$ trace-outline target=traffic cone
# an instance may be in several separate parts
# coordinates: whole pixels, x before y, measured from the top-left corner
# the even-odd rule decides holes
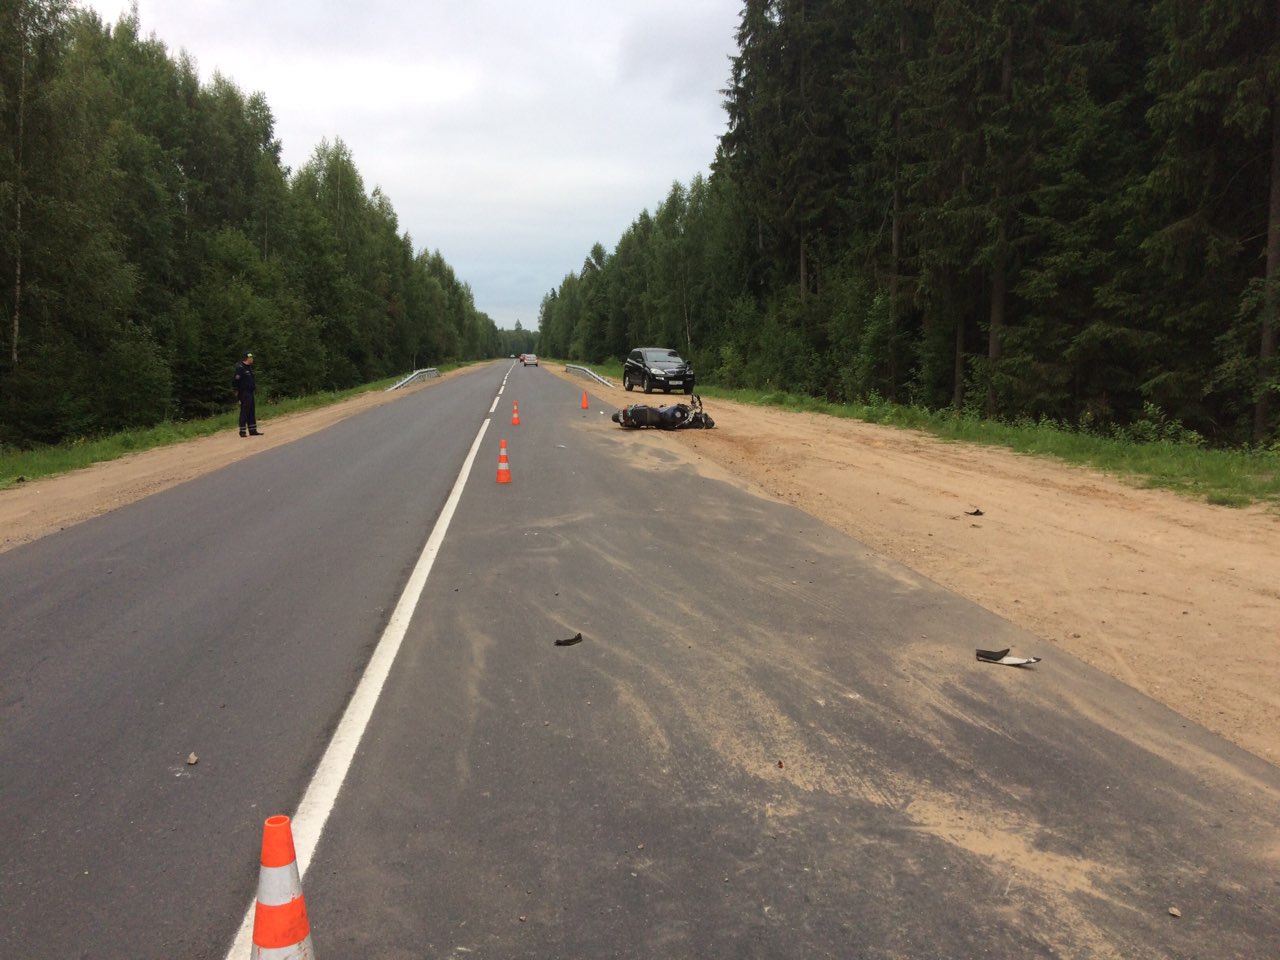
[[[585,410],[589,410],[590,408],[587,391],[584,389],[581,402],[581,409]]]
[[[295,852],[289,817],[279,815],[268,818],[264,824],[260,875],[254,919],[251,960],[315,960]]]
[[[513,402],[512,425],[520,425],[520,421],[518,409],[518,402]]]
[[[502,484],[511,482],[509,463],[507,455],[507,448],[505,439],[500,440],[500,449],[497,468],[496,482]]]

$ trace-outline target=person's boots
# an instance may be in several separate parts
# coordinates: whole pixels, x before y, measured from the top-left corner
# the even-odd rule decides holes
[[[256,429],[252,429],[248,432],[250,436],[260,436],[265,435]]]

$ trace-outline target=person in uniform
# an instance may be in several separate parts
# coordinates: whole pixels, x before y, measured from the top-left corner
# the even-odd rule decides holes
[[[239,433],[241,437],[263,435],[257,430],[255,404],[255,381],[253,369],[254,359],[253,353],[247,351],[236,365],[232,385],[240,404]]]

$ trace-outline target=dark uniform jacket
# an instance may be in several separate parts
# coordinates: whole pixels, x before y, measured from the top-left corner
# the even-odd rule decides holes
[[[232,383],[233,389],[238,397],[252,396],[256,388],[253,367],[241,361],[236,364]]]

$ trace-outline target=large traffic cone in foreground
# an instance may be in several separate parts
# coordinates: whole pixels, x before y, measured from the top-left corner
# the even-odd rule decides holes
[[[253,929],[251,960],[315,960],[301,885],[289,817],[280,815],[268,818],[264,824],[260,874]]]
[[[581,409],[585,410],[589,410],[590,408],[587,391],[584,389],[582,396],[581,405]]]
[[[503,438],[500,442],[500,450],[498,460],[496,479],[496,483],[510,483],[511,479],[507,454],[506,442]]]
[[[518,402],[513,402],[512,425],[520,425],[518,406]]]

